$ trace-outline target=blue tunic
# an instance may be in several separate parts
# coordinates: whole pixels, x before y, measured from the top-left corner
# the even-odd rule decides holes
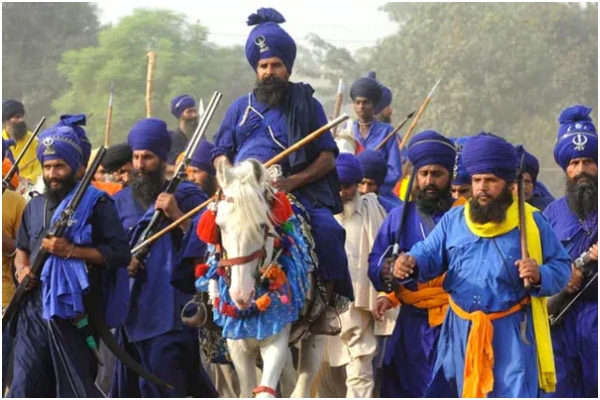
[[[280,107],[271,107],[257,100],[253,93],[239,98],[229,108],[214,140],[216,146],[211,153],[212,160],[225,154],[234,164],[250,158],[254,158],[264,163],[291,145],[287,111]],[[323,178],[293,193],[306,209],[310,217],[312,232],[315,241],[318,260],[318,272],[324,281],[334,282],[334,292],[341,296],[353,299],[353,291],[347,264],[347,257],[344,249],[345,231],[334,218],[332,213],[339,201],[339,187],[335,193],[330,184]],[[322,152],[332,152],[337,155],[339,151],[331,133],[325,133],[311,143],[307,149],[306,162],[300,164],[300,170],[307,167]],[[326,115],[321,104],[315,99],[311,97],[311,106],[314,110],[315,129],[328,123]],[[289,157],[280,163],[284,177],[300,171],[293,166]],[[307,130],[301,133],[305,136],[312,132]],[[250,103],[253,111],[247,110]]]
[[[55,317],[49,321],[45,320],[42,315],[43,308],[40,288],[29,294],[17,317],[18,321],[14,347],[14,374],[8,397],[102,397],[94,383],[97,369],[96,359],[88,347],[82,334],[70,321]],[[101,196],[94,205],[89,219],[93,244],[89,245],[101,253],[106,262],[104,275],[123,269],[129,262],[129,248],[125,233],[118,221],[118,216],[112,201],[108,196]],[[44,213],[45,197],[39,196],[32,199],[26,206],[17,239],[17,248],[28,253],[32,262],[38,251],[44,230],[44,225],[48,226],[51,218],[58,205],[48,201],[48,211]],[[107,314],[114,310],[105,307]]]
[[[575,303],[559,325],[552,327],[552,335],[557,375],[557,391],[549,395],[553,397],[598,397],[598,284],[596,279]],[[544,214],[548,219],[555,233],[573,260],[598,241],[598,215],[597,210],[581,222],[569,208],[565,197],[555,201],[546,208]],[[594,262],[585,267],[597,272],[598,264]],[[584,279],[582,287],[589,281],[589,276]]]
[[[402,205],[403,203],[393,192],[389,192],[385,194],[379,194],[378,197],[379,202],[384,209],[385,209],[388,214],[394,209],[397,207]]]
[[[381,398],[422,397],[427,389],[432,373],[440,327],[431,327],[428,318],[428,311],[403,303],[393,332],[387,344],[384,359],[381,381]],[[391,256],[391,248],[397,240],[401,213],[403,205],[394,209],[388,216],[380,229],[369,257],[369,276],[377,290],[383,289],[380,278],[382,262],[385,258]],[[416,243],[425,239],[430,231],[426,223],[420,217],[415,202],[410,202],[407,209],[407,213],[402,236],[400,240],[400,250],[405,253]],[[437,224],[444,214],[440,212],[431,216],[431,220]],[[418,285],[414,282],[405,286],[410,290],[416,291]]]
[[[387,162],[388,170],[383,184],[380,188],[380,193],[385,194],[392,191],[402,176],[402,165],[407,156],[406,151],[400,153],[396,138],[394,137],[387,141],[384,147],[379,150]],[[355,139],[366,149],[374,150],[394,128],[392,125],[375,120],[373,121],[366,139],[363,139],[359,129],[358,120],[353,123],[353,134]]]
[[[553,295],[565,287],[570,277],[569,258],[544,217],[538,212],[534,212],[534,219],[539,229],[544,262],[540,267],[541,287],[526,290],[514,264],[521,256],[519,232],[516,228],[505,234],[490,239],[474,235],[466,225],[463,205],[452,210],[445,215],[427,239],[416,244],[408,253],[416,258],[418,279],[425,282],[446,272],[443,286],[458,306],[467,312],[482,311],[488,314],[507,310],[529,295],[543,297]],[[536,347],[525,344],[519,332],[521,322],[527,318],[525,334],[529,343],[535,343],[531,307],[525,307],[522,312],[518,312],[492,322],[494,330],[492,346],[494,351],[494,386],[488,397],[538,397],[538,380]],[[461,319],[450,308],[441,329],[432,382],[425,396],[447,395],[448,386],[457,388],[457,393],[462,393],[465,353],[471,321]]]

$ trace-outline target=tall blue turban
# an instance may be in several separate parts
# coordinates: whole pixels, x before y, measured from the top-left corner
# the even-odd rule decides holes
[[[480,132],[480,133],[472,137],[464,144],[462,153],[463,161],[466,169],[471,176],[478,174],[493,174],[509,183],[515,182],[516,176],[516,155],[515,148],[508,142],[504,139],[491,133]]]
[[[345,185],[356,184],[360,183],[363,179],[363,171],[361,165],[358,160],[357,157],[350,153],[340,153],[336,160],[336,167],[339,178],[340,184]]]
[[[207,172],[212,175],[215,175],[215,170],[213,165],[211,161],[210,152],[214,149],[214,145],[208,141],[202,140],[199,144],[191,158],[190,162],[190,166],[195,167]]]
[[[139,121],[133,126],[128,135],[127,141],[132,151],[143,150],[149,150],[155,154],[165,162],[171,147],[171,137],[168,131],[166,123],[163,120],[155,118],[146,118]]]
[[[364,149],[357,157],[363,171],[365,178],[374,180],[376,184],[380,187],[383,185],[388,169],[387,163],[382,154],[376,150]]]
[[[82,164],[82,150],[80,141],[78,136],[71,127],[64,126],[62,127],[52,127],[41,133],[40,136],[36,154],[39,161],[42,166],[45,161],[50,161],[60,159],[66,162],[72,170],[74,172],[78,170]]]
[[[24,105],[19,100],[10,99],[2,102],[2,122],[6,121],[17,115],[24,115],[25,113]]]
[[[554,156],[556,163],[565,170],[572,159],[581,158],[591,158],[598,165],[598,136],[592,119],[589,115],[593,109],[580,105],[575,105],[562,111],[558,119],[560,126],[558,130],[557,141],[554,148]]]
[[[374,79],[367,77],[362,77],[353,83],[350,90],[350,95],[353,101],[358,97],[362,97],[366,98],[375,106],[378,104],[382,97],[382,88],[380,84]]]
[[[57,128],[60,127],[71,127],[76,135],[78,136],[81,148],[82,149],[83,163],[82,165],[87,165],[91,154],[92,146],[89,140],[86,135],[86,132],[83,127],[86,125],[86,114],[80,114],[72,115],[66,114],[60,116],[60,121],[53,126]]]
[[[521,166],[521,160],[524,153],[525,159],[524,172],[528,172],[531,176],[534,184],[537,182],[537,178],[539,173],[539,162],[535,156],[530,153],[526,151],[522,145],[515,146],[516,154],[516,168],[518,172]]]
[[[171,113],[175,116],[178,120],[185,109],[196,107],[196,103],[194,99],[190,96],[186,94],[184,94],[176,97],[171,100]]]
[[[389,87],[383,85],[379,82],[382,91],[381,98],[375,106],[374,111],[376,115],[381,113],[386,107],[390,106],[393,98],[393,95]],[[370,71],[367,76],[368,77],[376,80],[376,75],[375,71]]]
[[[246,43],[245,50],[247,60],[253,69],[256,70],[260,60],[268,58],[277,57],[281,60],[286,67],[289,74],[291,74],[297,51],[295,42],[289,34],[278,25],[285,22],[285,18],[277,11],[271,8],[260,8],[256,13],[249,16],[247,23],[250,26],[255,26],[250,33]]]
[[[456,159],[454,167],[452,185],[460,185],[471,184],[471,178],[464,165],[462,154],[464,143],[471,137],[461,137],[453,140],[455,144],[457,151]]]
[[[455,162],[456,154],[456,150],[452,141],[437,132],[431,130],[427,130],[419,133],[412,138],[409,144],[408,151],[408,157],[413,166],[417,169],[427,165],[439,164],[452,173]]]

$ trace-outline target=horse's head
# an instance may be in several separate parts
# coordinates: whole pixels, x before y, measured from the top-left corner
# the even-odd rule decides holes
[[[233,301],[240,310],[248,308],[252,303],[255,294],[256,272],[265,256],[264,252],[267,234],[273,228],[270,217],[270,206],[265,196],[274,191],[269,183],[267,171],[261,163],[254,159],[250,159],[240,163],[234,167],[230,167],[224,161],[219,164],[217,170],[217,177],[224,196],[218,203],[216,222],[219,226],[221,233],[221,241],[222,247],[227,256],[226,267],[230,269],[230,285],[229,292]]]

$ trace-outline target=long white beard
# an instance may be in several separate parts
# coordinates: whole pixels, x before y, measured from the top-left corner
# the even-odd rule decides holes
[[[360,204],[360,193],[357,191],[355,195],[351,200],[344,202],[344,208],[343,212],[344,218],[351,218],[357,211]]]

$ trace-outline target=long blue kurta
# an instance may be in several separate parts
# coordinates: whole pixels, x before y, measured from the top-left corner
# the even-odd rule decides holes
[[[552,328],[552,335],[558,381],[556,393],[549,394],[553,397],[590,397],[594,398],[598,397],[598,283],[596,279],[581,296],[566,315],[560,324]],[[547,207],[544,213],[559,239],[573,260],[598,241],[598,214],[597,210],[581,222],[569,208],[565,197],[555,201]],[[585,267],[595,272],[598,272],[598,263],[594,262]],[[589,276],[583,280],[582,289],[589,281]]]
[[[38,287],[35,291],[29,294],[15,319],[18,319],[14,348],[14,373],[9,392],[9,397],[102,397],[101,393],[94,384],[97,368],[96,358],[88,347],[82,334],[71,321],[56,317],[48,321],[43,318],[42,290]],[[88,225],[91,230],[91,243],[85,247],[93,247],[101,253],[106,263],[103,276],[108,276],[125,267],[129,260],[129,247],[126,239],[126,235],[121,226],[113,203],[108,196],[102,195],[95,198],[94,204],[81,204],[80,209],[89,211]],[[49,201],[47,211],[44,213],[45,199],[42,195],[32,199],[26,206],[17,237],[17,248],[28,253],[32,263],[38,252],[45,226],[49,226],[51,218],[59,204]],[[109,302],[104,305],[107,314],[118,313]],[[118,297],[120,293],[112,292],[113,296]]]
[[[199,363],[199,351],[196,329],[184,326],[180,317],[180,309],[192,297],[171,285],[171,278],[179,249],[183,232],[175,230],[156,241],[151,247],[147,257],[143,261],[144,269],[131,279],[131,295],[129,311],[124,327],[127,339],[135,345],[135,358],[139,358],[143,366],[166,382],[174,385],[174,390],[164,389],[139,378],[139,389],[143,397],[216,397],[217,393]],[[139,235],[150,219],[154,209],[145,210],[134,198],[131,188],[127,187],[114,195],[122,224],[130,235],[131,242],[135,244]],[[175,193],[175,198],[180,209],[185,213],[207,199],[206,195],[193,184],[182,182]],[[128,372],[118,361],[115,383],[118,387],[113,387],[112,393],[130,393],[132,378],[127,376]]]
[[[395,136],[386,142],[386,144],[379,151],[387,162],[388,170],[383,184],[379,190],[380,194],[386,194],[392,191],[400,179],[402,172],[402,164],[406,159],[407,155],[405,150],[401,155],[398,147],[398,143]],[[367,136],[364,140],[359,129],[358,120],[353,123],[353,134],[355,139],[366,149],[374,150],[394,128],[392,125],[375,120],[374,119]]]
[[[428,319],[428,311],[403,303],[393,333],[389,339],[385,350],[381,381],[381,398],[423,397],[431,379],[440,327],[430,327]],[[369,277],[377,290],[383,289],[380,277],[381,267],[385,258],[391,256],[391,247],[397,240],[401,214],[403,206],[395,208],[388,216],[379,231],[369,258]],[[410,202],[407,209],[407,213],[402,236],[400,240],[400,250],[405,253],[416,243],[423,240],[428,235],[430,231],[426,223],[420,217],[415,202]],[[440,212],[431,216],[433,222],[438,223],[444,214]],[[416,291],[418,285],[414,282],[404,286],[410,290]]]
[[[250,158],[254,158],[264,163],[291,145],[288,139],[288,124],[286,112],[282,107],[271,107],[257,100],[253,93],[239,98],[230,106],[214,139],[215,147],[211,153],[212,160],[224,154],[235,164]],[[323,189],[322,185],[307,189],[301,188],[293,193],[307,210],[309,216],[318,259],[318,272],[324,281],[334,282],[334,293],[353,300],[353,291],[347,264],[347,258],[344,247],[345,239],[345,231],[334,218],[331,210],[333,206],[332,194]],[[325,133],[311,143],[307,159],[316,158],[320,152],[332,152],[337,155],[339,151],[331,133]],[[322,106],[316,99],[312,98],[317,128],[329,123]],[[280,163],[284,177],[293,173],[288,157]],[[254,108],[247,112],[249,103]],[[302,132],[305,137],[311,132]],[[322,178],[318,183],[324,183],[324,178]],[[339,197],[339,192],[334,194]]]
[[[426,240],[416,244],[408,253],[416,258],[418,279],[424,282],[446,273],[443,286],[458,306],[467,312],[482,311],[486,313],[500,312],[509,309],[528,295],[541,297],[553,295],[564,288],[570,277],[569,257],[544,217],[538,212],[534,212],[534,219],[539,229],[544,262],[540,267],[541,287],[526,290],[514,263],[521,258],[520,235],[517,229],[491,239],[474,235],[466,225],[463,205],[447,213]],[[494,387],[487,397],[538,397],[538,378],[535,346],[525,344],[520,334],[520,324],[526,318],[525,336],[530,343],[535,343],[531,307],[527,306],[523,310],[492,322],[494,330],[493,338],[494,362]],[[456,394],[462,394],[465,353],[471,321],[461,319],[450,308],[441,329],[432,382],[425,396],[429,397],[446,396],[448,388],[456,388]]]

